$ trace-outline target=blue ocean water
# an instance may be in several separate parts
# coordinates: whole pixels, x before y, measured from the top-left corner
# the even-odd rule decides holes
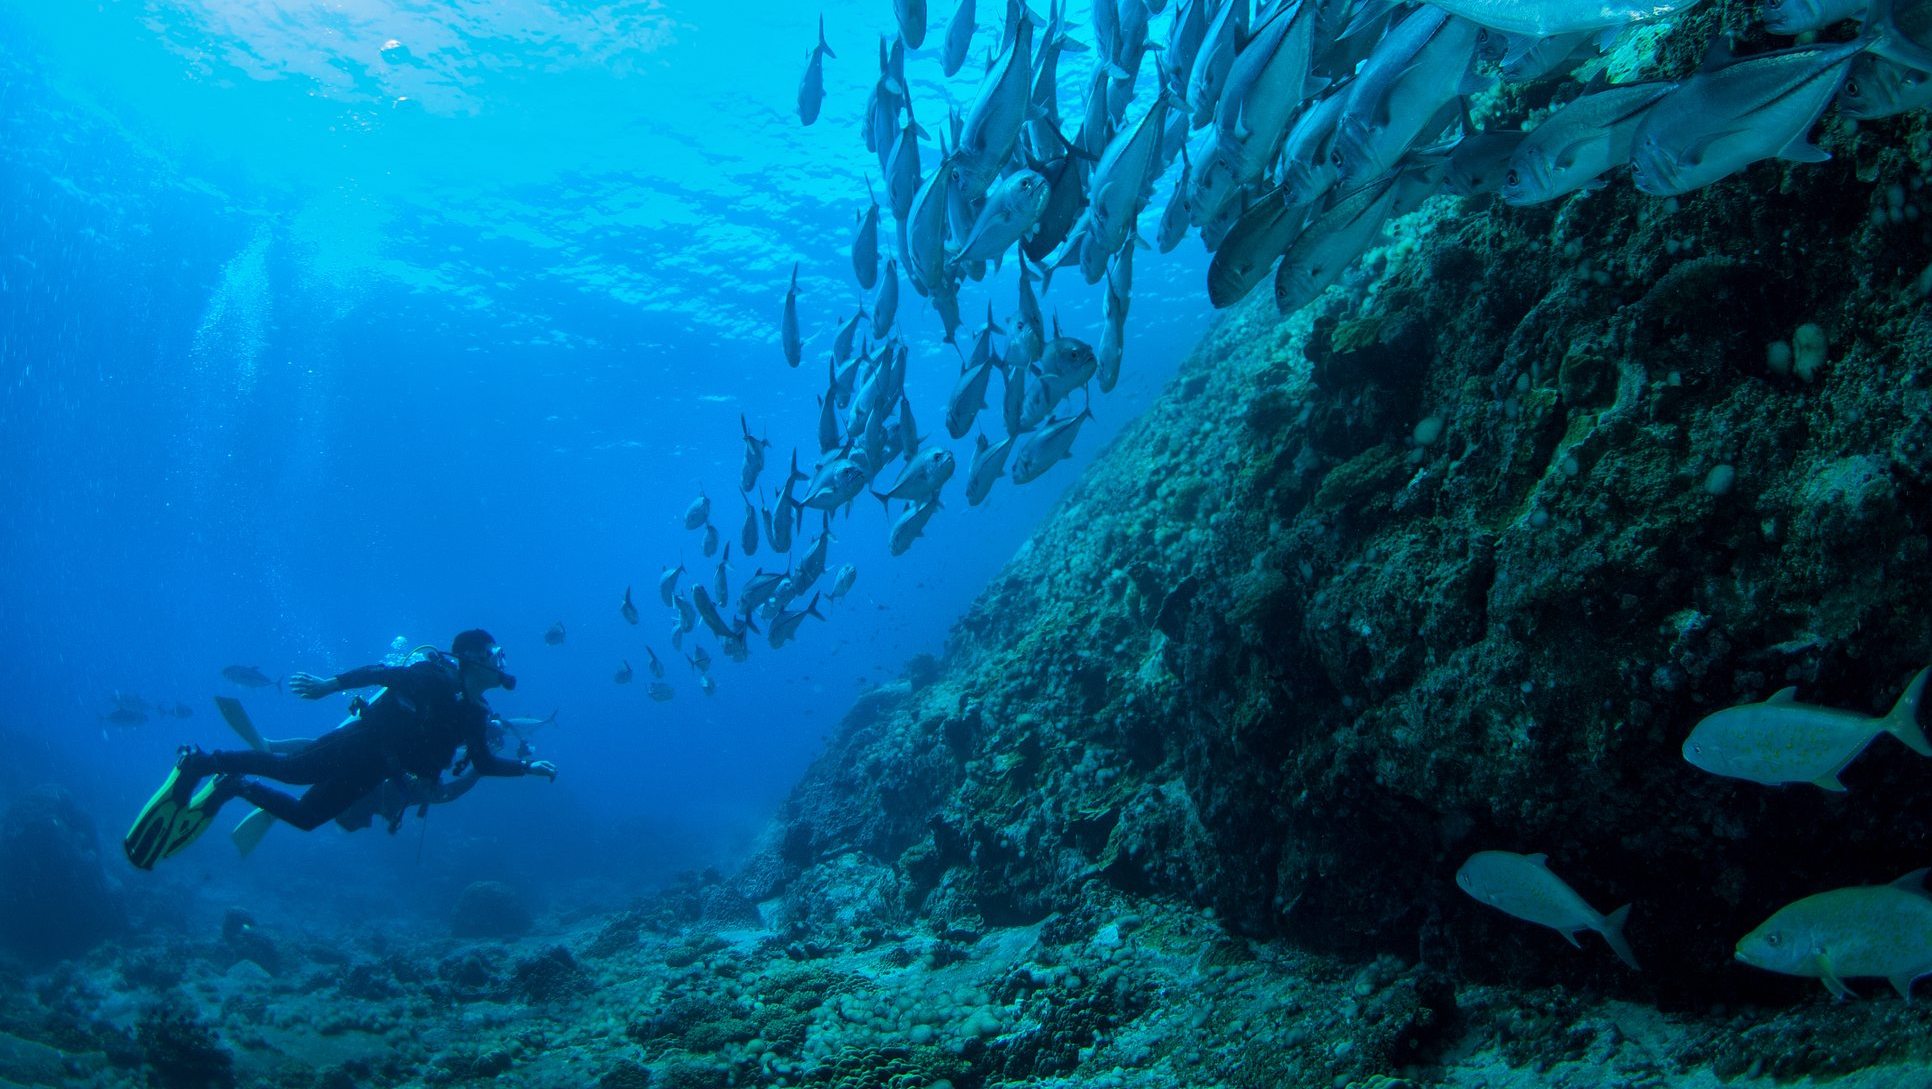
[[[809,466],[830,335],[861,297],[846,254],[873,162],[858,130],[890,4],[827,4],[826,109],[815,127],[801,127],[793,105],[819,10],[784,3],[253,3],[53,5],[9,0],[0,4],[0,582],[10,621],[0,633],[6,797],[43,783],[68,788],[116,839],[183,743],[233,747],[210,697],[237,694],[269,735],[308,736],[332,726],[344,708],[224,682],[223,666],[330,673],[481,624],[506,646],[521,687],[494,700],[505,714],[560,714],[536,747],[563,769],[558,781],[494,781],[401,835],[280,832],[251,859],[213,842],[194,849],[191,868],[218,895],[349,884],[388,894],[434,872],[455,880],[502,875],[549,887],[590,880],[620,896],[689,866],[726,865],[745,848],[856,695],[942,645],[947,627],[1112,433],[1148,402],[1205,324],[1199,245],[1142,257],[1124,375],[1064,466],[975,510],[956,499],[905,557],[886,556],[886,521],[869,499],[837,520],[831,565],[857,564],[858,588],[786,649],[715,664],[711,699],[671,652],[655,581],[665,563],[712,571],[679,515],[703,486],[726,539],[738,536],[739,415],[774,444],[762,484],[774,484],[793,445]],[[908,291],[900,314],[912,348],[911,399],[935,439],[958,360],[928,306]],[[916,100],[969,102],[983,63],[941,81],[937,31],[910,63]],[[1047,311],[1097,337],[1099,292],[1069,278],[1046,298]],[[788,370],[779,347],[779,307],[796,261],[807,363]],[[1013,308],[1012,265],[962,295],[967,319]],[[106,723],[117,691],[194,711],[133,726]],[[657,704],[645,694],[647,643],[668,663],[677,699]],[[1063,100],[1077,103],[1093,58],[1082,53],[1062,65]],[[734,587],[775,557],[732,558]],[[631,628],[617,609],[629,584],[644,616]],[[620,688],[611,676],[627,658],[639,680]],[[556,620],[569,631],[562,647],[541,639]],[[985,17],[973,56],[997,44]]]

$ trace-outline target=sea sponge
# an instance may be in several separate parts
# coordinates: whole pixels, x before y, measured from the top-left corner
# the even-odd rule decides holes
[[[1799,378],[1808,383],[1814,379],[1827,360],[1829,347],[1823,328],[1815,323],[1804,323],[1794,331],[1791,347],[1792,357],[1792,368]]]

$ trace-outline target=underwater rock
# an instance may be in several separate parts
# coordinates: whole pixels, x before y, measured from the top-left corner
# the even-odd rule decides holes
[[[529,931],[533,921],[531,913],[518,891],[505,883],[494,881],[476,881],[465,887],[459,895],[451,915],[451,933],[459,938],[508,938],[521,936]]]
[[[109,879],[101,859],[98,836],[92,817],[62,788],[46,786],[31,791],[8,806],[0,818],[0,882],[0,944],[27,963],[39,964],[81,954],[103,939],[125,931],[126,921],[121,889]]]
[[[153,1006],[143,1014],[136,1028],[136,1037],[147,1076],[147,1084],[155,1089],[228,1089],[236,1084],[233,1054],[222,1046],[213,1029],[189,1013]]]

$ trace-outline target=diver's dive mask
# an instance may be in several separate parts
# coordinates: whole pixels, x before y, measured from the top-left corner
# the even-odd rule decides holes
[[[513,691],[517,685],[517,678],[506,670],[506,653],[500,645],[492,645],[486,652],[471,659],[493,670],[498,676],[501,687],[507,691]]]

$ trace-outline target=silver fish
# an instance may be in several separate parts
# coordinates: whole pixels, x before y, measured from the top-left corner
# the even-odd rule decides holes
[[[1457,96],[1475,91],[1483,81],[1473,74],[1477,26],[1465,20],[1445,16],[1430,8],[1422,8],[1394,27],[1355,80],[1337,127],[1334,148],[1343,184],[1365,184],[1391,171],[1402,155],[1422,140],[1435,136],[1458,114]]]
[[[1317,6],[1311,2],[1279,6],[1244,45],[1231,66],[1214,115],[1218,159],[1201,165],[1202,178],[1211,178],[1217,170],[1226,169],[1237,187],[1257,181],[1277,152],[1291,120],[1305,98],[1313,61],[1313,43]]]
[[[809,57],[807,68],[799,86],[797,101],[799,115],[802,123],[807,126],[811,125],[818,119],[825,94],[823,82],[822,59],[829,56],[836,59],[836,55],[827,45],[824,35],[823,18],[822,13],[819,19],[819,31],[818,40]]]
[[[730,544],[727,542],[720,560],[715,569],[712,587],[712,596],[717,606],[722,607],[729,602],[727,571],[728,567]]]
[[[998,363],[989,348],[983,351],[976,346],[974,356],[963,368],[947,403],[946,422],[948,433],[955,439],[961,439],[970,429],[979,412],[986,408],[986,392],[991,373]],[[981,344],[990,339],[990,334],[982,334]]]
[[[1914,677],[1888,714],[1880,718],[1796,701],[1794,687],[1786,687],[1764,701],[1725,708],[1701,719],[1681,747],[1686,762],[1713,774],[1771,785],[1807,782],[1838,793],[1847,789],[1837,776],[1881,733],[1889,733],[1918,754],[1932,757],[1932,748],[1917,721],[1930,669],[1923,669]]]
[[[1334,136],[1347,103],[1349,83],[1336,85],[1326,96],[1307,107],[1291,126],[1283,144],[1281,178],[1284,188],[1284,199],[1293,204],[1309,204],[1327,193],[1339,182],[1341,171],[1333,156]]]
[[[1410,210],[1440,186],[1440,169],[1407,168],[1347,194],[1312,223],[1289,246],[1276,273],[1275,293],[1277,306],[1282,314],[1289,314],[1315,299],[1347,269],[1373,242],[1391,217]]]
[[[773,597],[779,586],[788,576],[790,572],[776,573],[764,572],[761,568],[741,587],[738,602],[738,609],[741,614],[747,615],[757,610]]]
[[[834,337],[831,359],[835,366],[852,358],[853,346],[856,337],[859,322],[864,315],[863,309],[858,309],[852,316],[841,324]],[[868,291],[873,285],[867,285]],[[876,281],[876,268],[874,275]]]
[[[780,612],[771,620],[768,636],[769,645],[774,649],[778,649],[794,639],[801,624],[806,617],[816,617],[823,620],[824,616],[815,609],[820,596],[815,594],[805,609],[792,612]]]
[[[613,679],[614,683],[621,685],[630,683],[634,674],[628,660],[622,660],[620,668],[614,674]]]
[[[1629,162],[1639,126],[1650,109],[1679,87],[1675,82],[1659,81],[1602,87],[1586,92],[1554,113],[1523,138],[1510,158],[1500,193],[1503,200],[1513,205],[1527,205],[1551,200],[1590,185],[1602,175]]]
[[[681,563],[674,567],[666,567],[660,577],[659,586],[660,597],[666,606],[672,605],[679,575],[686,570]]]
[[[1672,94],[1652,106],[1635,133],[1631,162],[1634,182],[1640,191],[1659,196],[1683,194],[1708,185],[1763,159],[1777,157],[1799,162],[1821,162],[1830,156],[1809,141],[1809,131],[1846,81],[1852,60],[1871,42],[1863,37],[1855,42],[1807,45],[1726,61],[1719,53]]]
[[[987,498],[994,483],[1004,472],[1005,463],[1015,441],[1012,435],[995,443],[991,442],[982,434],[977,437],[975,453],[969,469],[966,488],[968,506],[976,506]]]
[[[1517,918],[1555,929],[1576,946],[1576,932],[1587,929],[1601,934],[1615,953],[1633,970],[1639,966],[1622,933],[1631,908],[1628,904],[1606,915],[1595,910],[1563,880],[1548,869],[1546,855],[1523,855],[1506,851],[1480,851],[1470,857],[1457,872],[1456,883],[1473,898]]]
[[[1118,380],[1124,352],[1124,338],[1125,312],[1110,307],[1103,324],[1102,335],[1096,351],[1095,381],[1102,393],[1111,392]]]
[[[1003,374],[1004,382],[1002,416],[1005,427],[1010,438],[1030,429],[1025,422],[1025,407],[1029,398],[1027,378],[1031,364],[1009,358]]]
[[[1286,200],[1284,185],[1264,194],[1239,218],[1215,251],[1208,270],[1208,291],[1211,304],[1216,308],[1226,308],[1243,298],[1271,272],[1275,263],[1305,225],[1308,213],[1305,205],[1291,204]]]
[[[914,289],[923,296],[929,295],[944,273],[947,218],[947,202],[957,167],[955,156],[943,156],[931,175],[924,180],[913,200],[905,237],[906,271]],[[882,335],[875,321],[875,335]]]
[[[1004,54],[987,75],[969,111],[953,152],[958,161],[958,177],[954,182],[968,199],[975,199],[986,192],[1012,154],[1031,102],[1032,82],[1031,64],[1032,24],[1029,18],[1018,19],[1014,37]]]
[[[701,485],[700,494],[688,507],[684,515],[684,525],[687,530],[698,529],[707,522],[710,510],[710,502]]]
[[[1840,114],[1854,120],[1875,120],[1893,116],[1932,105],[1932,75],[1917,69],[1867,54],[1854,58],[1848,77],[1839,93],[1837,104]]]
[[[749,492],[755,488],[757,477],[761,473],[765,463],[765,450],[771,445],[768,440],[755,437],[749,432],[747,421],[741,412],[741,432],[745,447],[741,470],[741,492]]]
[[[1427,0],[1432,5],[1476,24],[1511,33],[1545,37],[1572,32],[1620,27],[1639,22],[1672,17],[1696,6],[1701,0]]]
[[[856,567],[851,564],[844,564],[835,572],[832,585],[826,592],[826,599],[835,601],[841,599],[848,594],[855,584],[858,572]]]
[[[1086,169],[1080,154],[1055,129],[1049,135],[1054,142],[1053,150],[1044,158],[1034,160],[1031,165],[1045,178],[1049,192],[1045,206],[1031,234],[1022,241],[1022,252],[1036,263],[1042,262],[1060,246],[1072,230],[1087,202]]]
[[[818,434],[820,452],[824,453],[839,448],[843,443],[844,439],[837,418],[835,398],[829,389],[827,394],[819,399],[820,408]]]
[[[1837,101],[1840,113],[1855,120],[1870,120],[1893,116],[1932,104],[1932,65],[1880,56],[1875,51],[1855,58]],[[1889,32],[1900,37],[1907,46],[1920,50],[1932,43],[1932,3],[1925,0],[1909,0],[1896,13],[1896,24]]]
[[[805,498],[799,502],[802,506],[828,512],[833,511],[849,502],[866,487],[867,472],[855,461],[847,457],[831,461],[810,484]]]
[[[830,542],[833,538],[828,528],[820,533],[799,563],[790,581],[789,594],[794,598],[802,594],[821,578],[826,568]]]
[[[620,614],[630,625],[636,625],[639,619],[639,615],[632,598],[632,588],[627,585],[620,608]]]
[[[749,655],[748,644],[745,636],[748,631],[754,631],[748,620],[719,638],[721,650],[729,660],[742,663],[747,660]]]
[[[656,681],[649,686],[648,693],[651,699],[658,702],[667,702],[673,699],[676,691],[669,685],[661,681]]]
[[[1187,198],[1190,183],[1191,167],[1183,148],[1182,154],[1183,166],[1159,222],[1156,237],[1156,246],[1159,252],[1164,254],[1172,251],[1184,237],[1189,226]]]
[[[1866,10],[1868,0],[1763,0],[1762,13],[1766,28],[1774,34],[1793,35],[1820,30],[1847,19],[1862,16]]]
[[[1225,0],[1216,16],[1209,25],[1197,50],[1186,88],[1186,99],[1192,126],[1198,128],[1205,126],[1212,120],[1245,30],[1246,0]]]
[[[856,278],[862,290],[871,291],[876,284],[878,273],[878,228],[879,208],[868,176],[866,180],[869,204],[867,209],[861,214],[860,224],[852,246],[851,257]],[[846,332],[844,347],[848,355],[850,346],[850,334]],[[852,323],[847,329],[856,326],[856,315]]]
[[[1097,367],[1097,360],[1093,347],[1075,337],[1057,336],[1045,345],[1038,366],[1040,385],[1046,388],[1051,399],[1056,402],[1091,379]]]
[[[702,550],[703,555],[707,557],[714,555],[718,552],[720,541],[720,535],[715,526],[707,522],[703,527]]]
[[[957,464],[954,456],[943,448],[936,448],[907,464],[897,481],[886,491],[872,493],[886,506],[894,499],[919,504],[933,498],[954,473]]]
[[[876,337],[882,337],[893,327],[899,300],[899,287],[896,261],[889,258],[881,275],[881,279],[871,314],[872,333]]]
[[[1090,409],[1083,409],[1079,414],[1049,423],[1020,448],[1014,460],[1011,478],[1016,485],[1027,484],[1070,455],[1071,447],[1083,422],[1092,416]]]
[[[948,23],[942,53],[942,73],[949,78],[954,76],[963,65],[970,49],[975,30],[976,13],[974,0],[959,0],[959,4]]]
[[[664,675],[664,667],[661,661],[651,648],[646,646],[649,670],[654,677],[661,679]]]
[[[695,608],[689,598],[683,595],[679,595],[673,600],[678,614],[675,629],[679,634],[688,633],[695,628],[698,618]]]
[[[698,616],[713,633],[721,638],[731,633],[731,627],[725,623],[718,609],[718,603],[714,602],[704,586],[699,585],[691,587],[691,600]]]
[[[908,49],[919,49],[922,45],[926,34],[927,22],[927,7],[926,0],[893,0],[894,13],[900,30],[900,36]]]
[[[1000,180],[988,193],[982,210],[951,259],[954,264],[992,260],[997,267],[1003,255],[1032,229],[1044,211],[1051,192],[1043,175],[1031,170],[1019,170]]]
[[[792,489],[795,484],[808,478],[798,470],[795,451],[793,452],[789,476],[779,492],[778,508],[773,514],[769,536],[773,551],[782,554],[790,551],[793,521],[797,515],[798,505],[792,496]]]
[[[1209,0],[1179,0],[1175,7],[1170,31],[1160,55],[1158,69],[1162,87],[1176,99],[1186,99],[1188,84],[1198,52],[1206,38],[1209,25]],[[1227,6],[1232,6],[1234,0],[1227,0]]]
[[[936,498],[923,504],[910,507],[897,518],[890,529],[888,542],[890,555],[903,555],[922,534],[927,524],[941,506]]]
[[[711,658],[702,645],[695,647],[693,652],[687,659],[692,669],[699,674],[707,673],[712,663]]]
[[[923,133],[914,119],[909,101],[904,124],[897,130],[884,166],[888,195],[888,204],[902,231],[909,216],[912,202],[918,190],[922,174],[918,140]]]
[[[784,304],[781,331],[781,338],[784,354],[789,367],[797,368],[802,358],[802,348],[797,310],[797,263],[793,264],[790,281]]]
[[[1445,172],[1445,179],[1448,190],[1466,198],[1499,192],[1506,182],[1510,167],[1510,161],[1528,134],[1519,130],[1502,130],[1484,131],[1466,124],[1464,134],[1457,138],[1449,152]]]
[[[1087,283],[1098,283],[1110,258],[1129,242],[1138,211],[1146,202],[1157,172],[1160,137],[1168,105],[1162,98],[1151,106],[1139,124],[1116,135],[1096,166],[1092,186],[1092,199],[1058,258],[1050,260],[1051,265],[1063,264],[1077,258]]]

